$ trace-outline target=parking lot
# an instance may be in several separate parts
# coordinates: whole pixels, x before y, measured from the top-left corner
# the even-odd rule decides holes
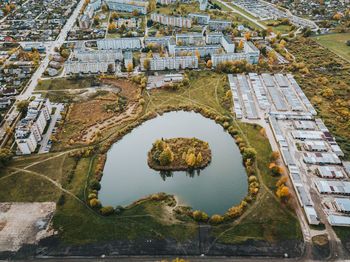
[[[42,153],[46,153],[50,151],[52,140],[51,141],[51,136],[54,136],[56,131],[57,127],[55,127],[57,121],[58,123],[61,119],[61,110],[65,109],[64,108],[64,105],[60,103],[54,103],[52,106],[52,108],[56,108],[55,112],[51,116],[51,120],[49,124],[49,126],[46,133],[44,134],[40,143],[40,148],[38,152],[39,154]]]

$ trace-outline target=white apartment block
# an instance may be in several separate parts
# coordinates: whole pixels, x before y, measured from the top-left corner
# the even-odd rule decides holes
[[[206,14],[194,13],[190,13],[189,12],[188,17],[192,19],[192,22],[194,22],[196,18],[197,20],[197,24],[203,24],[207,25],[209,23],[210,19],[210,15]]]
[[[259,59],[260,53],[259,49],[255,47],[255,45],[251,42],[247,42],[247,40],[244,44],[244,48],[243,52],[239,53],[235,53],[217,54],[213,54],[211,57],[213,67],[216,67],[218,63],[223,62],[229,61],[233,61],[245,59],[248,63],[255,64],[257,63]],[[229,50],[231,50],[232,46],[231,46]]]
[[[97,61],[104,62],[115,62],[116,60],[120,61],[123,59],[123,55],[121,51],[117,50],[81,50],[77,49],[79,50],[74,50],[74,57],[80,61],[87,62],[93,62]]]
[[[179,44],[180,40],[183,46],[184,45],[193,45],[200,44],[204,43],[203,37],[201,33],[187,33],[189,34],[183,33],[184,34],[179,33],[181,34],[176,34],[176,44]]]
[[[187,46],[174,46],[170,45],[169,48],[169,53],[172,55],[180,56],[180,55],[192,53],[194,55],[196,55],[197,50],[200,56],[201,57],[205,57],[203,56],[211,55],[219,53],[220,47],[220,45],[201,45],[195,46],[197,45]]]
[[[198,68],[198,57],[194,55],[190,56],[168,57],[146,58],[141,58],[141,70],[145,72],[144,64],[144,60],[148,59],[149,61],[150,59],[150,70],[154,71],[161,70],[171,70],[175,69],[176,70],[188,68],[192,69],[194,68]]]
[[[49,99],[38,98],[28,104],[28,111],[26,117],[22,119],[17,123],[15,133],[15,140],[18,147],[22,154],[30,154],[35,151],[38,143],[42,138],[42,134],[44,130],[48,120],[50,119],[51,109],[51,105]]]
[[[218,31],[222,31],[230,27],[231,27],[232,22],[229,20],[210,20],[208,25],[210,30]]]
[[[66,62],[65,63],[65,71],[66,75],[79,74],[94,74],[107,73],[109,65],[113,66],[112,67],[112,72],[115,72],[115,65],[114,61],[112,62],[102,62],[98,61],[92,62],[72,61],[68,61]]]
[[[156,0],[157,5],[158,4],[165,5],[170,5],[175,2],[177,1],[167,0]]]
[[[112,10],[123,12],[132,13],[135,9],[141,14],[146,14],[147,12],[147,8],[148,2],[141,1],[115,0],[107,0],[106,3],[109,9]]]
[[[224,36],[221,38],[221,42],[220,42],[223,47],[227,53],[233,53],[235,50],[235,45],[229,36]]]
[[[99,50],[139,50],[141,47],[140,39],[138,38],[116,38],[112,39],[106,39],[98,40],[97,42],[97,46]]]
[[[170,16],[166,16],[159,14],[152,13],[151,16],[151,20],[153,20],[153,21],[164,25],[168,25],[176,27],[180,27],[191,28],[192,24],[192,22],[190,18],[180,17]]]
[[[170,36],[165,36],[161,37],[146,37],[145,40],[145,46],[146,46],[150,43],[161,46],[163,45],[164,48],[168,48],[169,44],[169,41],[174,38]]]
[[[208,33],[206,36],[206,44],[220,44],[222,40],[223,34],[221,33]]]

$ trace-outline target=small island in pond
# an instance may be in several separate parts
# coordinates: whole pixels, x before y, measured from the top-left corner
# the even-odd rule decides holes
[[[156,140],[148,154],[148,165],[152,168],[156,170],[170,170],[175,171],[184,170],[201,169],[205,167],[210,163],[211,159],[211,151],[207,142],[194,138],[181,138],[177,138]]]

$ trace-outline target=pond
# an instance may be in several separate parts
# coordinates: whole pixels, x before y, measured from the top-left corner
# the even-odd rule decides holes
[[[239,203],[247,195],[248,187],[247,176],[239,149],[234,140],[224,129],[213,121],[197,113],[180,111],[166,113],[142,124],[113,145],[107,154],[107,158],[101,183],[101,189],[99,193],[99,198],[104,206],[110,205],[114,207],[118,205],[126,206],[139,199],[154,193],[162,192],[175,195],[180,205],[189,205],[195,210],[199,209],[209,215],[225,213],[229,208]],[[194,137],[209,143],[212,155],[212,161],[205,169],[191,173],[183,171],[177,171],[166,174],[151,169],[147,163],[147,154],[155,140],[161,138]]]

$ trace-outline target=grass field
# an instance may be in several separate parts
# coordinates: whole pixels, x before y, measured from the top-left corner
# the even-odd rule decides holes
[[[350,38],[350,32],[346,33],[340,33],[317,36],[312,37],[316,42],[332,51],[345,59],[349,62],[350,62],[350,46],[347,46],[346,43]]]
[[[41,84],[36,85],[36,90],[53,90],[72,89],[81,89],[91,87],[91,82],[93,79],[74,80],[70,80],[65,78],[58,78],[56,79],[50,79],[41,81]]]
[[[270,26],[272,29],[274,33],[278,33],[279,32],[283,34],[288,34],[290,31],[290,26],[288,25],[279,25],[277,26]],[[259,21],[259,22],[267,26],[268,27],[269,27],[268,24],[274,22],[278,22],[275,20],[263,20]]]
[[[84,156],[76,161],[62,148],[62,152],[25,157],[13,160],[8,169],[0,171],[0,201],[56,201],[63,193],[65,201],[58,205],[53,221],[53,228],[58,231],[58,235],[63,242],[74,244],[79,244],[116,239],[136,239],[140,237],[150,237],[160,239],[168,237],[181,241],[198,236],[197,228],[198,224],[188,217],[185,223],[178,220],[165,209],[166,201],[157,201],[151,200],[143,201],[126,209],[121,215],[114,215],[110,217],[103,217],[87,206],[87,185],[92,178],[97,162],[98,153],[94,151],[88,156]],[[190,82],[189,87],[182,87],[176,91],[160,90],[144,91],[143,96],[145,103],[143,113],[165,109],[169,106],[176,106],[183,105],[204,107],[222,116],[229,116],[232,120],[232,125],[239,130],[239,135],[252,147],[258,151],[258,158],[257,174],[260,185],[260,190],[256,200],[249,204],[245,213],[239,218],[229,223],[213,227],[212,234],[221,242],[235,243],[250,239],[275,241],[287,239],[295,239],[301,237],[300,227],[294,213],[283,207],[274,194],[277,178],[271,176],[268,167],[271,148],[267,139],[260,134],[260,126],[241,123],[235,120],[233,116],[223,103],[226,92],[229,88],[226,74],[218,74],[207,71],[201,72],[187,71]],[[108,131],[114,133],[123,127],[118,125]]]

